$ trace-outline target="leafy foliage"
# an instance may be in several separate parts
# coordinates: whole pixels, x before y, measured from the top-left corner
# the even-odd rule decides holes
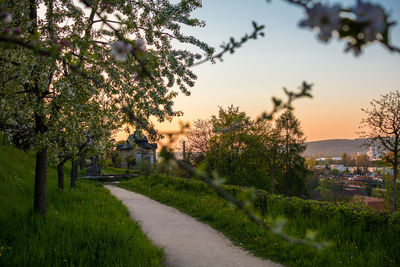
[[[211,122],[215,134],[209,139],[208,150],[206,154],[205,163],[210,171],[215,170],[219,176],[226,178],[228,183],[246,186],[252,186],[274,192],[276,185],[278,192],[290,195],[306,195],[304,179],[307,173],[305,162],[301,155],[305,148],[303,136],[299,122],[290,110],[284,113],[276,120],[276,127],[266,120],[253,120],[244,113],[240,112],[238,107],[230,106],[225,110],[221,108],[218,115],[211,118]]]

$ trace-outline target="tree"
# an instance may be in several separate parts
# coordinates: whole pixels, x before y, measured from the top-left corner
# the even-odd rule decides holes
[[[330,165],[334,164],[334,160],[330,157],[327,157],[326,160],[326,164],[329,165]]]
[[[192,27],[204,26],[204,22],[191,17],[190,13],[200,5],[199,1],[183,1],[174,5],[164,1],[121,1],[108,2],[98,1],[83,1],[91,8],[87,13],[81,4],[70,1],[48,0],[44,2],[43,17],[38,17],[38,3],[34,0],[24,1],[2,1],[0,11],[8,10],[2,16],[2,22],[8,23],[7,27],[14,29],[12,35],[4,31],[0,34],[0,42],[7,42],[10,46],[2,46],[0,51],[1,69],[1,95],[2,104],[1,116],[11,123],[1,125],[3,131],[22,126],[17,123],[19,118],[27,118],[23,125],[33,131],[33,141],[32,147],[36,152],[36,161],[34,210],[44,216],[46,212],[46,191],[48,160],[53,154],[57,154],[57,145],[56,138],[59,133],[58,123],[62,115],[68,117],[67,122],[77,125],[84,125],[89,122],[76,114],[91,113],[90,121],[97,122],[104,120],[117,122],[115,126],[121,126],[126,123],[134,124],[141,129],[149,129],[152,125],[148,123],[150,115],[162,121],[181,113],[173,110],[173,99],[178,93],[169,89],[176,84],[184,94],[189,94],[188,87],[193,86],[196,76],[189,68],[200,55],[181,49],[173,49],[171,44],[172,40],[193,45],[209,54],[213,51],[208,45],[192,36],[185,36],[179,32],[182,24]],[[76,137],[80,135],[82,128],[67,127],[68,135]],[[116,13],[120,14],[117,22],[109,18]],[[79,145],[79,140],[75,141],[67,144],[73,146]],[[128,40],[123,36],[128,36],[135,39]],[[91,103],[98,104],[99,108],[95,108]]]
[[[310,157],[312,158],[308,158],[306,159],[306,163],[308,168],[313,170],[313,168],[314,170],[316,165],[316,161],[315,157]]]
[[[362,137],[367,138],[366,145],[378,145],[380,150],[386,150],[386,152],[390,152],[391,157],[384,157],[384,161],[391,164],[393,168],[392,199],[391,197],[391,212],[393,213],[396,209],[396,185],[397,181],[399,160],[400,144],[400,91],[394,91],[387,94],[381,95],[379,99],[375,99],[370,102],[370,109],[361,109],[365,114],[366,118],[361,121],[361,124],[364,130],[361,134]]]
[[[243,177],[239,173],[240,168],[243,172],[242,157],[245,149],[249,131],[251,127],[251,119],[247,116],[245,112],[241,112],[238,107],[231,105],[226,110],[221,107],[220,106],[218,116],[213,115],[211,121],[215,135],[210,140],[210,149],[206,156],[209,168],[217,171],[220,175],[228,178],[230,183],[244,185]]]
[[[281,191],[288,195],[300,195],[306,192],[304,179],[306,175],[307,171],[304,158],[300,155],[306,150],[305,138],[301,128],[299,120],[296,118],[291,110],[286,110],[281,116],[276,119],[276,127],[280,134],[282,142],[283,172],[279,186]]]
[[[246,186],[252,186],[267,190],[273,189],[274,183],[269,182],[270,177],[273,182],[274,177],[279,170],[278,161],[279,163],[279,156],[276,150],[279,150],[279,145],[271,146],[278,143],[271,140],[273,128],[270,122],[264,120],[256,121],[247,116],[245,112],[240,111],[238,107],[230,106],[226,109],[220,108],[218,116],[212,116],[211,120],[214,131],[209,143],[209,149],[206,154],[205,161],[210,171],[217,171],[218,175],[226,178],[228,183]]]
[[[213,129],[212,125],[211,120],[206,120],[198,119],[193,122],[193,124],[189,131],[185,133],[184,139],[186,147],[186,151],[188,155],[187,159],[195,166],[205,159],[205,154],[209,151],[210,147],[210,140],[214,135]]]
[[[343,153],[341,157],[342,159],[342,164],[347,168],[349,167],[351,159],[350,155],[346,154],[348,153]]]
[[[369,165],[370,167],[370,162],[367,154],[360,154],[362,155],[357,155],[355,161],[356,161],[356,165],[357,169],[362,168],[364,174],[365,173],[366,173],[368,169]]]
[[[274,129],[271,124],[268,130],[262,132],[264,148],[263,151],[263,155],[265,158],[265,163],[269,171],[270,175],[270,183],[271,185],[270,190],[271,194],[275,194],[276,178],[281,174],[283,166],[284,158],[282,155],[283,150],[282,147],[282,142],[280,133],[278,129]]]

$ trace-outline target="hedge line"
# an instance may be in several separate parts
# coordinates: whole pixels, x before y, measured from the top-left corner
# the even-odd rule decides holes
[[[303,199],[296,197],[287,197],[280,195],[274,195],[262,190],[255,190],[254,206],[263,214],[276,215],[283,215],[289,219],[304,216],[311,216],[318,220],[325,221],[334,219],[341,222],[345,225],[350,226],[356,224],[360,225],[367,231],[375,230],[386,225],[396,234],[400,235],[400,213],[398,212],[392,215],[389,211],[378,212],[368,207],[359,204],[338,202],[331,202]],[[210,193],[215,193],[211,188],[201,181],[194,179],[188,179],[164,176],[162,175],[153,175],[152,179],[155,184],[161,183],[167,186],[174,185],[174,190],[189,190],[195,192],[206,191]],[[222,188],[229,193],[236,197],[243,193],[248,189],[243,187],[232,185],[223,185]]]
[[[386,225],[392,229],[395,233],[400,235],[400,213],[397,212],[392,215],[389,211],[378,212],[368,207],[351,203],[331,202],[302,199],[297,197],[287,197],[279,195],[268,194],[266,191],[260,190],[256,190],[255,195],[254,206],[263,214],[270,214],[270,213],[281,214],[288,218],[293,218],[303,216],[311,216],[319,220],[329,220],[334,219],[350,226],[356,224],[362,225],[365,230],[374,230],[383,226]],[[234,196],[236,196],[247,189],[234,186],[223,186],[223,189]]]

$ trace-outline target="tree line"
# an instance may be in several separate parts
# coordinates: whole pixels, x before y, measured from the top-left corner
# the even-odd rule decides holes
[[[260,188],[272,193],[278,193],[289,195],[303,196],[307,195],[305,184],[305,178],[307,171],[305,160],[300,154],[306,149],[305,138],[300,123],[291,110],[286,111],[273,121],[251,119],[246,113],[231,105],[225,109],[220,106],[218,114],[206,120],[199,119],[193,122],[193,126],[185,135],[184,141],[185,145],[183,158],[193,165],[211,172],[215,172],[230,184]],[[180,149],[184,149],[181,143]]]

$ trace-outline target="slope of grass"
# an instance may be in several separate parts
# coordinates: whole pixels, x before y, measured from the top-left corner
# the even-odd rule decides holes
[[[162,260],[163,254],[162,250],[152,245],[142,232],[139,225],[130,219],[127,209],[105,189],[101,185],[88,181],[79,180],[75,188],[71,189],[68,186],[63,194],[56,189],[56,171],[50,167],[48,186],[48,211],[45,220],[32,212],[33,204],[34,172],[35,161],[33,157],[10,146],[0,146],[0,266],[129,266],[159,266]]]
[[[130,180],[120,183],[121,187],[144,194],[156,200],[177,208],[182,211],[207,223],[216,229],[222,232],[237,244],[248,249],[256,255],[283,263],[290,266],[400,266],[400,237],[397,230],[393,230],[387,225],[379,225],[369,226],[362,222],[352,224],[345,221],[342,216],[337,216],[333,214],[327,218],[319,218],[309,213],[299,210],[287,209],[283,201],[273,203],[267,209],[265,217],[282,215],[290,220],[284,231],[296,237],[303,237],[308,229],[318,231],[317,240],[330,241],[332,245],[327,249],[321,252],[305,246],[291,244],[275,236],[258,225],[252,222],[241,212],[228,205],[226,201],[221,198],[203,183],[199,181],[158,176],[154,176]]]

